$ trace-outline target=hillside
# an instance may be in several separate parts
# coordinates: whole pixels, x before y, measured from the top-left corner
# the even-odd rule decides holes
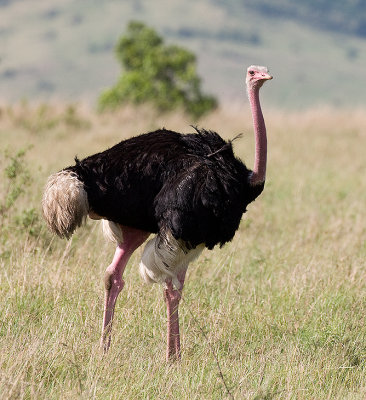
[[[2,0],[0,4],[1,19],[0,30],[0,98],[3,102],[16,101],[23,98],[34,99],[59,99],[69,101],[86,101],[93,104],[102,89],[114,83],[120,72],[113,53],[113,47],[130,19],[139,19],[152,26],[170,42],[178,43],[195,52],[198,56],[199,68],[206,91],[215,95],[222,101],[240,101],[244,96],[243,67],[253,63],[268,65],[275,78],[272,87],[266,94],[267,104],[279,107],[301,108],[326,103],[340,106],[365,104],[364,88],[366,83],[366,42],[363,29],[366,6],[358,2],[338,2],[320,1],[317,7],[312,1],[308,6],[298,1],[281,0],[274,5],[266,0],[250,1],[188,0],[184,2],[173,0],[167,5],[163,0],[152,2],[141,0],[130,2],[120,2],[109,0],[84,2],[80,0],[54,0],[52,4],[39,0],[33,0],[31,9],[23,0]],[[354,16],[352,24],[348,23],[350,14]]]
[[[365,5],[364,1],[360,0],[308,0],[305,2],[302,0],[277,0],[274,2],[271,0],[246,0],[239,3],[239,8],[244,3],[265,16],[275,18],[289,18],[312,26],[322,30],[347,33],[366,38],[366,20]],[[238,4],[237,0],[229,0],[224,3],[230,7],[236,7]]]

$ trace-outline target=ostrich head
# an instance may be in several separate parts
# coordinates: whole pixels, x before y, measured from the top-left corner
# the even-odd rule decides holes
[[[259,89],[263,84],[266,80],[271,80],[273,77],[269,75],[267,67],[261,66],[255,66],[253,65],[247,68],[246,82],[248,90],[253,89]]]

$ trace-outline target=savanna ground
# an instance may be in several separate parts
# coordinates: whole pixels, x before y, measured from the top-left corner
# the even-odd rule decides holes
[[[0,290],[0,399],[230,399],[213,355],[217,357],[232,399],[364,399],[366,395],[366,262],[366,176],[365,172],[366,118],[364,110],[347,111],[325,109],[289,114],[264,109],[269,137],[269,162],[267,184],[262,196],[250,206],[233,241],[223,248],[205,252],[190,266],[180,313],[182,333],[182,362],[171,365],[165,364],[165,308],[161,287],[144,285],[136,271],[141,249],[132,257],[124,277],[127,284],[117,303],[111,351],[104,356],[99,349],[103,302],[103,274],[114,252],[113,245],[104,241],[98,223],[91,221],[68,242],[52,237],[43,226],[40,209],[43,186],[48,175],[72,163],[75,155],[82,157],[110,146],[124,138],[163,126],[174,130],[191,131],[189,118],[179,114],[160,116],[148,109],[125,109],[113,114],[98,115],[82,107],[22,104],[1,107],[0,122]],[[216,130],[228,139],[243,131],[244,137],[235,143],[236,154],[252,167],[253,149],[251,118],[247,107],[235,106],[217,111],[200,121],[200,126]]]

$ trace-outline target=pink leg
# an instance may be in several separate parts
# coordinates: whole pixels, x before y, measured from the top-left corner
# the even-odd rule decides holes
[[[186,269],[178,274],[178,279],[181,284],[181,288],[178,290],[174,289],[171,279],[166,281],[167,288],[165,290],[164,295],[167,306],[167,350],[166,357],[167,361],[172,361],[179,360],[181,355],[180,348],[179,318],[178,312],[178,308],[182,293],[185,277]]]
[[[129,227],[122,226],[123,236],[123,244],[118,245],[112,262],[105,271],[105,299],[102,334],[101,343],[105,352],[109,349],[111,341],[111,330],[116,300],[124,285],[124,282],[122,276],[127,263],[134,250],[140,246],[145,241],[149,235],[149,233]]]

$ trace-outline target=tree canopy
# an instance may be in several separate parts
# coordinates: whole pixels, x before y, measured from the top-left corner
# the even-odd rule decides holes
[[[201,89],[201,81],[197,74],[196,65],[196,58],[193,53],[177,45],[166,45],[162,37],[158,35],[156,31],[140,22],[133,21],[128,24],[126,33],[120,39],[115,48],[116,56],[121,65],[123,72],[116,85],[102,93],[99,99],[99,105],[101,109],[113,109],[127,102],[138,104],[149,102],[160,110],[166,111],[181,107],[195,119],[212,110],[218,105],[214,97],[202,94]]]

